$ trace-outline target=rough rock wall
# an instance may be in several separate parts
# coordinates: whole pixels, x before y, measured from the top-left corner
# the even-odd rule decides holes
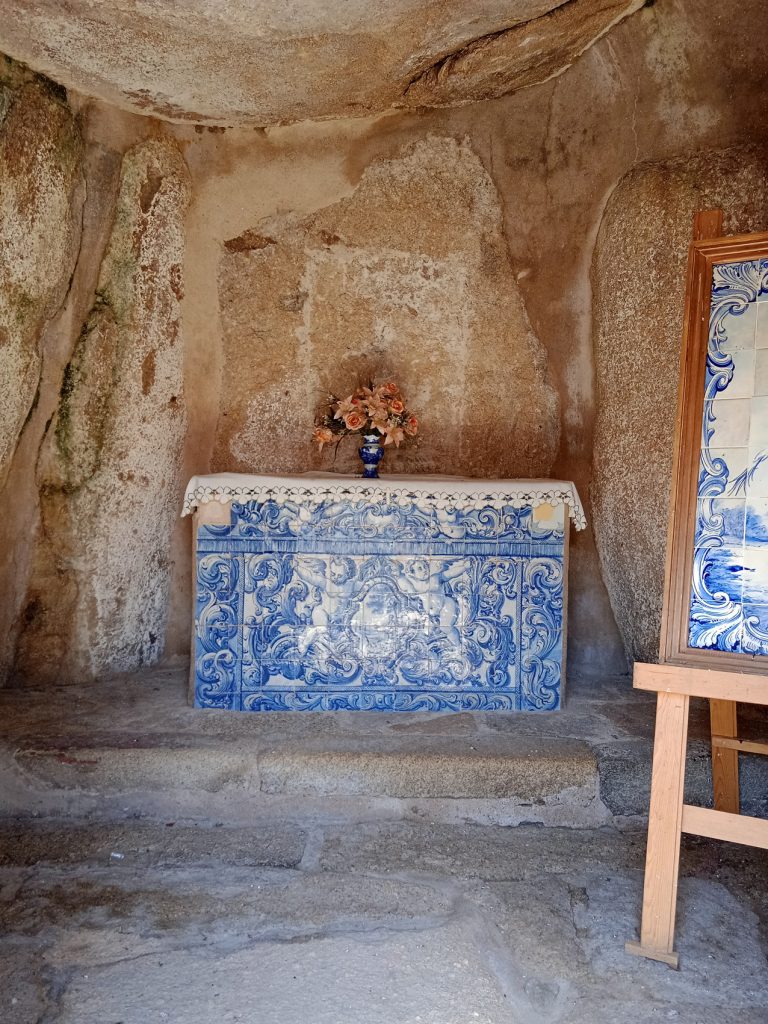
[[[768,151],[733,149],[640,166],[629,173],[614,190],[601,223],[592,267],[597,406],[592,495],[594,527],[603,574],[629,658],[652,662],[658,658],[669,494],[675,422],[687,252],[696,210],[723,207],[725,234],[762,230],[768,228]]]
[[[218,125],[274,125],[314,118],[364,116],[394,105],[435,106],[477,100],[541,82],[563,72],[589,45],[644,4],[644,0],[413,0],[390,0],[378,4],[365,0],[309,0],[287,4],[282,0],[157,0],[141,4],[95,4],[90,0],[4,0],[0,48],[74,89],[124,107],[171,120]]]
[[[124,157],[113,230],[101,268],[94,303],[64,373],[58,408],[48,427],[37,466],[42,527],[17,656],[18,673],[38,679],[92,678],[154,662],[163,648],[170,579],[169,557],[170,537],[175,519],[186,418],[183,391],[183,344],[180,335],[180,302],[182,297],[183,219],[189,196],[188,172],[178,149],[173,142],[154,140],[135,146]]]
[[[429,135],[391,159],[371,162],[351,195],[307,218],[276,216],[225,242],[219,273],[225,361],[214,468],[266,472],[304,471],[311,462],[324,466],[309,444],[314,415],[329,393],[346,394],[365,381],[396,378],[422,424],[422,443],[415,449],[387,450],[387,470],[510,477],[547,475],[559,445],[558,396],[548,378],[545,351],[532,331],[512,269],[503,232],[500,198],[470,142]],[[354,443],[346,440],[339,449],[333,468],[355,472],[359,464]]]
[[[99,672],[154,656],[165,639],[165,657],[188,657],[190,588],[189,520],[177,521],[162,555],[133,520],[135,495],[129,487],[128,520],[114,527],[123,555],[104,555],[107,516],[99,512],[94,488],[118,447],[110,431],[92,445],[78,418],[68,431],[69,461],[50,451],[57,428],[51,423],[43,456],[37,460],[47,421],[56,414],[63,381],[77,385],[71,407],[97,418],[106,401],[96,372],[92,389],[79,376],[99,369],[95,348],[108,360],[121,346],[106,334],[94,295],[112,224],[122,154],[140,140],[173,132],[194,180],[185,231],[184,394],[189,423],[174,482],[163,495],[178,508],[183,478],[229,460],[223,441],[253,427],[249,422],[230,432],[221,414],[228,334],[234,330],[238,312],[223,301],[232,256],[232,274],[245,280],[248,261],[274,264],[277,282],[291,278],[286,307],[244,294],[249,308],[266,316],[254,324],[245,314],[239,327],[269,352],[273,330],[295,347],[299,282],[309,264],[316,296],[333,298],[334,309],[314,301],[311,312],[336,332],[341,331],[339,274],[348,273],[357,324],[373,308],[415,344],[431,331],[441,346],[453,338],[447,316],[431,327],[439,281],[419,289],[419,309],[429,327],[415,336],[408,332],[412,314],[389,301],[381,284],[395,269],[402,283],[422,240],[402,244],[382,270],[364,264],[366,212],[384,224],[389,204],[366,184],[359,209],[352,203],[366,171],[389,167],[429,137],[452,139],[478,157],[492,183],[490,210],[500,208],[506,255],[495,269],[480,265],[471,237],[456,248],[481,284],[494,281],[503,294],[491,300],[499,332],[506,330],[506,310],[512,308],[516,338],[528,337],[523,317],[513,312],[520,297],[534,335],[547,350],[548,375],[560,397],[560,444],[551,472],[575,480],[585,499],[591,474],[594,407],[590,268],[597,231],[608,195],[634,165],[766,137],[766,121],[757,102],[768,73],[768,56],[754,27],[763,15],[764,0],[743,0],[738,19],[718,0],[697,0],[696,4],[656,3],[627,18],[554,80],[486,103],[276,129],[212,131],[166,126],[75,95],[69,98],[85,141],[87,191],[80,254],[65,304],[38,336],[44,357],[40,393],[17,443],[7,484],[0,491],[0,636],[14,617],[24,633],[16,658],[17,674],[35,683],[96,671],[85,657],[86,635],[96,637]],[[569,658],[573,673],[616,671],[626,663],[601,575],[591,529],[572,536],[570,583]],[[98,601],[124,586],[133,611],[118,622],[124,660],[101,659],[106,648],[108,600],[99,612]],[[437,235],[444,230],[428,209],[455,187],[435,168],[436,187],[412,209]],[[155,592],[143,572],[141,557],[121,567],[127,535],[136,527],[136,549],[160,560]],[[266,222],[274,223],[287,263],[258,253]],[[150,357],[144,374],[133,373],[135,395],[120,391],[116,399],[136,409],[153,371]],[[304,428],[290,428],[305,448],[285,449],[297,468],[309,468],[312,454]],[[482,172],[468,159],[456,187],[471,181],[486,195]],[[166,622],[153,595],[167,594],[170,573],[170,612],[164,638],[151,639]],[[247,364],[257,392],[270,390],[259,360]],[[86,320],[91,334],[88,359],[72,357]],[[93,538],[68,509],[94,513],[98,531]],[[348,239],[323,218],[330,213],[353,223]],[[34,545],[38,551],[28,601],[24,595]],[[169,522],[151,512],[151,530],[164,532]],[[143,443],[135,426],[125,434],[126,447]],[[429,442],[422,452],[425,467],[438,462]],[[493,406],[478,415],[497,425],[500,412]],[[390,332],[383,353],[401,360]],[[342,241],[311,233],[322,224]],[[666,254],[660,245],[654,256],[663,274]],[[66,484],[85,479],[95,466],[93,477],[68,493]],[[271,459],[278,445],[257,440]],[[445,295],[451,318],[455,316],[455,295]],[[176,430],[169,430],[168,443],[178,454]],[[465,211],[457,216],[468,229],[473,217]],[[322,337],[316,332],[312,346],[322,355]],[[398,231],[415,230],[403,215]],[[134,612],[146,597],[147,616]],[[286,396],[276,393],[284,419]],[[370,316],[368,338],[379,328]],[[301,237],[311,252],[297,253]],[[435,265],[445,256],[428,250]],[[545,395],[541,375],[534,393]]]
[[[644,0],[571,0],[553,6],[538,18],[485,35],[442,57],[412,80],[405,90],[402,102],[404,106],[423,107],[462,104],[498,96],[544,82],[562,73],[586,50],[620,21],[644,5]]]
[[[17,441],[37,395],[42,363],[41,332],[62,302],[77,259],[84,197],[82,170],[83,145],[76,120],[61,93],[49,82],[27,74],[0,56],[0,382],[0,488],[5,482]]]

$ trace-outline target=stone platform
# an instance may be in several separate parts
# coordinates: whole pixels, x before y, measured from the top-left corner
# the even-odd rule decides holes
[[[0,1022],[14,1024],[643,1024],[674,1019],[679,1024],[764,1024],[768,1010],[768,852],[683,837],[678,921],[681,972],[623,953],[639,925],[653,703],[621,679],[574,683],[565,711],[551,715],[245,714],[196,711],[187,706],[182,671],[158,671],[87,688],[1,693],[2,749],[0,772]],[[695,708],[689,760],[690,797],[707,800],[706,709]],[[752,766],[744,771],[744,801],[757,810],[768,788]]]
[[[564,711],[548,714],[405,714],[323,712],[251,714],[192,709],[187,703],[185,671],[179,669],[148,672],[81,688],[69,687],[36,692],[7,690],[0,693],[0,813],[5,817],[47,817],[94,821],[173,821],[206,824],[250,825],[256,818],[329,822],[403,819],[509,825],[527,823],[580,827],[640,821],[647,812],[654,700],[631,689],[629,678],[572,682]],[[707,804],[710,790],[706,708],[698,705],[692,714],[688,775],[689,799]],[[764,814],[768,803],[768,766],[764,759],[744,758],[742,786],[745,809]]]

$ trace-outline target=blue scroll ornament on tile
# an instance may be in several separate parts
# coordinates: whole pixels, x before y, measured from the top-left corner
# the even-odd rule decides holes
[[[201,527],[198,538],[195,674],[197,706],[244,710],[341,709],[414,710],[550,710],[559,707],[563,640],[563,526],[532,528],[532,509],[425,510],[384,500],[377,502],[328,502],[310,511],[294,503],[233,503],[231,525]]]
[[[729,482],[729,468],[724,458],[713,454],[710,449],[718,413],[712,400],[726,392],[734,377],[733,357],[727,350],[729,321],[745,315],[751,304],[768,291],[768,259],[741,263],[714,266],[707,355],[696,527],[689,629],[689,643],[695,648],[707,648],[742,653],[768,653],[768,632],[761,629],[758,618],[744,613],[742,601],[735,598],[735,588],[726,585],[717,554],[723,551],[727,516],[716,503],[726,492]],[[745,491],[751,479],[765,459],[765,452],[758,452],[744,472],[730,481],[729,495],[738,495]],[[743,575],[745,566],[733,563],[724,570],[736,580]]]

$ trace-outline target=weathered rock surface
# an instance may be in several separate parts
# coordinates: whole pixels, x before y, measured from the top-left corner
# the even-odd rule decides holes
[[[60,306],[77,259],[83,194],[81,136],[73,114],[51,83],[27,74],[0,56],[0,382],[0,487],[4,483],[18,437],[36,397],[42,362],[40,335],[44,326]]]
[[[169,588],[168,555],[180,484],[181,451],[186,424],[183,396],[183,348],[180,336],[180,302],[182,294],[183,217],[189,196],[188,172],[177,148],[170,142],[158,140],[140,144],[125,155],[113,231],[101,268],[95,302],[64,374],[59,405],[47,432],[38,463],[42,525],[35,570],[25,611],[18,658],[22,674],[41,679],[93,678],[109,670],[125,670],[154,661],[162,649]]]
[[[456,105],[499,96],[545,81],[560,74],[593,43],[629,13],[642,7],[645,0],[605,0],[601,3],[568,2],[551,6],[550,11],[536,20],[491,33],[442,58],[412,81],[405,91],[404,100],[407,106],[433,106]]]
[[[560,393],[562,414],[561,447],[551,472],[575,479],[585,500],[591,459],[594,398],[590,330],[591,295],[587,273],[605,197],[636,161],[665,160],[672,156],[764,137],[759,104],[754,102],[766,78],[766,50],[754,27],[763,15],[761,0],[744,0],[736,19],[719,0],[700,0],[696,3],[656,3],[623,20],[557,79],[489,103],[438,110],[405,109],[394,115],[254,131],[197,132],[190,126],[173,126],[194,177],[194,204],[189,213],[185,270],[188,294],[184,301],[186,392],[190,425],[184,458],[188,472],[208,471],[220,400],[220,371],[224,356],[217,273],[223,240],[249,245],[248,229],[280,241],[270,249],[290,248],[286,212],[295,210],[293,254],[303,233],[310,243],[313,272],[332,301],[343,301],[329,283],[333,266],[340,277],[344,242],[329,244],[327,267],[313,250],[323,249],[302,226],[309,215],[340,209],[351,200],[363,167],[379,167],[409,143],[435,135],[469,139],[492,176],[504,212],[506,241],[535,336],[547,347],[549,368]],[[38,498],[33,475],[42,434],[57,404],[61,372],[90,309],[97,271],[110,228],[116,190],[115,171],[126,149],[159,129],[155,122],[80,96],[71,97],[86,144],[87,192],[82,249],[71,289],[40,338],[45,354],[40,396],[16,447],[0,513],[1,634],[7,638],[22,606],[35,532]],[[54,676],[75,598],[65,588],[81,584],[94,560],[86,558],[81,569],[73,551],[85,549],[81,533],[74,545],[66,522],[51,538],[66,541],[59,572],[52,558],[53,542],[44,541],[26,609],[27,635],[16,663],[20,675],[41,680]],[[448,55],[442,82],[447,91],[462,68],[472,69],[473,40],[484,40],[490,54],[498,44],[487,36],[500,27],[513,31],[516,21],[538,19],[553,8],[550,0],[498,4],[493,15],[485,1],[465,6],[470,13],[449,32],[438,25],[458,4],[442,3],[428,30],[418,18],[423,0],[414,0],[407,13],[414,40],[434,34],[435,46],[425,47],[399,78],[398,102],[405,103],[404,90]],[[614,626],[588,534],[577,534],[571,551],[570,667],[620,669]],[[189,650],[189,520],[179,520],[164,556],[174,567],[165,652],[182,659]],[[86,46],[95,60],[109,42],[95,30],[79,48],[66,42],[70,15],[80,9],[80,4],[16,3],[3,4],[0,31],[2,39],[12,26],[35,32],[50,13],[61,27],[61,35],[50,46],[79,62]],[[305,89],[304,67],[314,82],[312,97],[330,89],[346,90],[354,75],[318,76],[312,61],[328,40],[319,38],[305,50],[306,60],[291,62],[290,44],[279,49],[283,60],[274,89]],[[222,46],[218,36],[215,83],[202,64],[182,68],[195,90],[189,95],[207,102],[207,91],[243,63],[235,41]],[[286,315],[276,337],[289,340],[280,374],[288,375],[289,360],[311,349],[292,340],[297,316],[275,302],[271,312],[248,294],[246,308],[265,314],[260,330],[272,359],[270,316]],[[435,173],[430,199],[450,219],[459,205],[474,202],[473,189],[455,187],[450,173]],[[68,444],[74,456],[67,470],[72,481],[86,477],[98,446],[84,445],[89,433],[78,419],[71,425]],[[373,24],[395,9],[399,0],[377,5],[352,0],[332,7]],[[266,452],[276,468],[282,439],[273,417],[267,424],[247,423],[247,430],[262,433],[257,452]],[[372,79],[384,59],[372,35],[354,44],[367,47],[357,81]],[[172,71],[161,41],[146,35],[151,52],[139,77]],[[288,306],[295,303],[307,257],[303,253],[295,258],[295,271],[276,271],[275,284],[292,279],[284,293]],[[425,340],[443,346],[455,308],[448,295],[447,314],[422,332]],[[300,392],[287,413],[279,378],[274,386],[278,424],[291,421],[307,398]],[[90,320],[94,342],[109,360],[113,342],[96,308]],[[427,173],[416,175],[419,195],[412,206],[413,217],[438,230],[425,207]],[[364,244],[353,237],[347,246],[355,283],[363,277]],[[309,0],[300,7],[282,4],[286,24],[303,25],[314,8]],[[73,396],[73,406],[98,408],[105,394],[96,385]],[[277,254],[256,249],[229,257],[277,266]],[[260,392],[269,394],[269,367],[245,363]],[[127,6],[109,10],[111,41],[118,43]],[[311,448],[308,444],[285,460],[286,466],[309,469]],[[192,49],[196,46],[188,4],[175,5]],[[494,276],[501,293],[516,296],[517,285],[506,270]],[[366,186],[365,205],[373,218],[383,218],[384,200],[371,201],[372,190]],[[206,5],[207,18],[226,18],[233,8],[230,2]],[[46,471],[62,495],[63,465],[51,466],[46,456]],[[434,373],[453,362],[463,372],[453,348],[446,347]],[[258,229],[263,221],[280,214],[280,231],[273,236]],[[500,419],[494,406],[471,413],[496,425]],[[453,441],[441,439],[450,469],[463,471],[453,460]],[[500,330],[505,328],[504,300],[492,305]],[[318,300],[311,315],[323,325],[330,319]],[[498,363],[505,364],[501,342],[493,337],[490,345]],[[440,294],[435,283],[424,297],[434,311]],[[220,446],[216,466],[232,467],[225,446]],[[263,346],[245,313],[242,331],[252,331],[253,345]],[[105,18],[108,5],[90,5],[93,19]],[[251,468],[251,448],[244,444],[240,468]],[[356,463],[349,450],[336,464],[340,470]],[[557,7],[574,14],[588,9],[578,2]],[[291,424],[292,437],[305,445],[306,431]],[[433,449],[425,449],[424,466],[439,464]],[[414,248],[398,242],[396,252],[421,253],[419,240]],[[455,214],[474,231],[475,222],[465,209]],[[46,523],[52,523],[51,492],[45,493]],[[228,332],[234,332],[238,313],[230,306]],[[418,469],[420,456],[401,462],[406,470]],[[631,571],[646,555],[639,547],[631,558]],[[41,616],[53,607],[55,618],[45,627]],[[254,90],[241,108],[255,111]],[[236,107],[244,98],[234,90],[228,93]],[[383,323],[402,327],[391,311]],[[151,113],[153,94],[139,99]],[[147,586],[143,573],[137,573],[139,591]],[[388,46],[403,38],[393,28]],[[126,647],[140,643],[136,636],[125,638]],[[412,334],[401,328],[413,354]],[[400,209],[400,186],[391,186]],[[448,391],[434,384],[440,401]],[[105,201],[92,201],[101,186]],[[359,306],[357,283],[350,299]],[[370,308],[385,309],[380,296]],[[429,400],[419,411],[439,408]],[[109,585],[116,577],[108,559]],[[82,634],[75,630],[76,644],[82,649]],[[612,586],[623,586],[617,570]],[[661,243],[654,259],[663,262]],[[130,619],[143,629],[143,617]],[[384,274],[367,275],[381,283]],[[311,405],[323,396],[312,392]],[[404,310],[402,323],[414,318]],[[248,406],[236,395],[235,406]],[[430,366],[423,380],[433,380]],[[60,236],[50,235],[51,249]],[[354,229],[364,239],[360,222]],[[458,93],[447,101],[461,102]]]
[[[228,0],[219,3],[156,1],[150,5],[102,6],[80,0],[63,5],[55,0],[12,0],[4,5],[0,49],[77,90],[123,106],[173,120],[236,125],[266,125],[319,117],[364,115],[396,105],[435,106],[495,96],[545,80],[562,72],[600,36],[643,4],[644,0],[453,0],[436,5],[422,0],[393,0],[373,5],[365,0],[331,4],[317,0],[287,6],[278,0]]]
[[[760,151],[733,149],[641,166],[629,173],[614,190],[601,223],[592,269],[594,296],[594,333],[598,408],[594,448],[593,521],[603,574],[629,657],[650,662],[658,657],[666,536],[687,254],[695,211],[715,207],[724,208],[724,234],[761,230],[768,224],[768,158]]]
[[[304,471],[312,459],[324,467],[309,443],[314,415],[331,393],[346,394],[362,381],[396,378],[421,421],[424,441],[417,449],[387,450],[387,470],[454,473],[494,477],[533,477],[548,474],[559,442],[558,397],[548,377],[545,351],[532,331],[506,249],[499,196],[484,166],[468,142],[430,135],[391,159],[371,162],[351,195],[309,217],[277,216],[226,242],[218,270],[225,362],[214,469],[263,472]],[[358,462],[355,443],[341,445],[333,468],[355,472]]]

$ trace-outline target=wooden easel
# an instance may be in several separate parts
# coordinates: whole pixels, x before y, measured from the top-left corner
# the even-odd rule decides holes
[[[697,493],[698,459],[690,456],[700,423],[705,360],[709,315],[709,296],[703,294],[702,275],[696,271],[696,255],[692,247],[688,270],[684,332],[662,622],[661,665],[635,664],[633,687],[657,693],[657,705],[640,942],[626,942],[627,952],[678,966],[678,955],[673,948],[681,836],[683,832],[768,849],[768,821],[740,815],[738,753],[768,754],[768,745],[738,739],[737,702],[768,706],[768,675],[755,673],[755,659],[744,655],[727,655],[729,668],[712,667],[721,653],[686,649],[690,572],[694,525],[690,510]],[[691,696],[709,699],[714,809],[703,808],[683,803],[689,704]],[[695,215],[693,241],[716,240],[722,236],[722,210],[709,210]],[[740,236],[728,241],[746,258],[757,236]]]
[[[764,676],[677,666],[636,663],[633,684],[635,688],[658,693],[640,942],[626,942],[627,952],[678,966],[678,955],[673,949],[681,834],[686,833],[768,849],[768,821],[739,815],[738,752],[768,754],[768,744],[751,743],[712,732],[714,810],[683,803],[689,704],[691,696],[707,698],[711,703],[713,726],[722,712],[717,706],[727,705],[732,709],[735,732],[736,701],[768,706],[768,680]]]

